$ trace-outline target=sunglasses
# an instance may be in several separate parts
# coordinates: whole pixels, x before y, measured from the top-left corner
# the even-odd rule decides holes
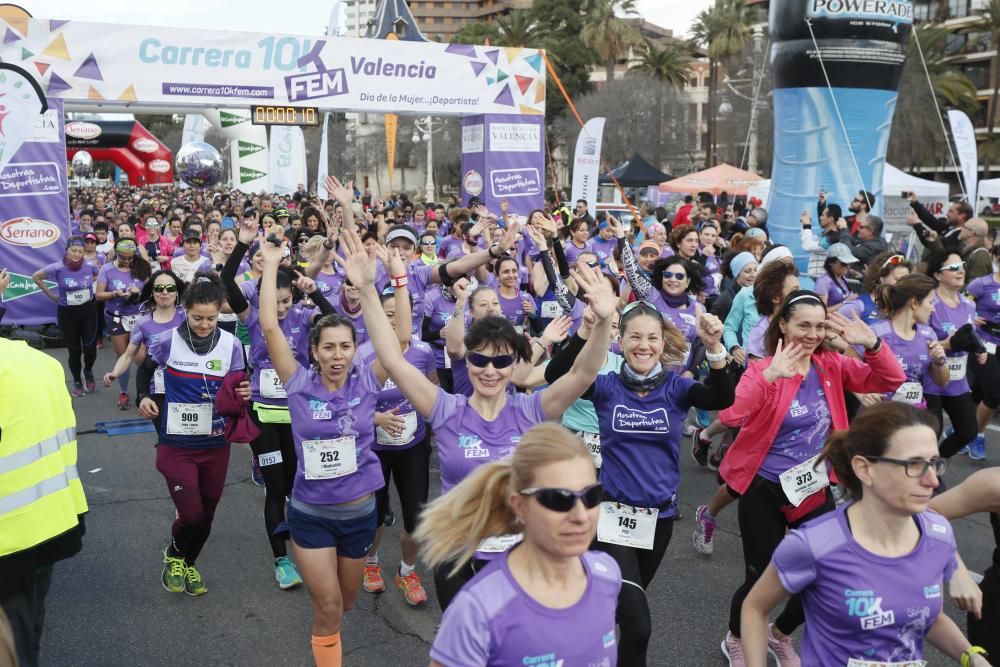
[[[153,285],[152,288],[153,291],[159,293],[175,293],[177,289],[176,285],[172,284],[162,284],[160,285]]]
[[[926,475],[929,469],[933,468],[936,474],[940,476],[944,473],[947,467],[947,459],[937,457],[927,460],[917,457],[903,460],[894,458],[878,456],[865,456],[869,461],[891,463],[903,467],[907,476],[918,479]]]
[[[664,271],[662,275],[662,279],[668,279],[672,278],[676,280],[681,281],[685,280],[689,276],[684,272],[668,272]]]
[[[956,272],[964,270],[966,265],[964,261],[942,266],[941,269],[943,271]]]
[[[592,261],[594,260],[586,262],[586,265],[591,268],[598,268],[599,264],[598,261]]]
[[[484,368],[492,363],[494,368],[498,370],[508,368],[513,364],[515,360],[514,356],[510,354],[489,356],[474,352],[469,352],[467,358],[467,362],[478,368]]]
[[[428,246],[433,246],[437,243],[433,240],[427,240],[425,241],[421,241],[421,245]]]
[[[601,503],[603,496],[603,485],[598,483],[587,487],[579,492],[563,488],[529,488],[518,491],[521,495],[534,496],[541,506],[552,511],[564,513],[571,511],[575,506],[578,498],[586,509],[593,509]]]
[[[897,266],[905,262],[905,256],[896,254],[890,257],[882,264],[881,268],[885,268],[889,266]]]

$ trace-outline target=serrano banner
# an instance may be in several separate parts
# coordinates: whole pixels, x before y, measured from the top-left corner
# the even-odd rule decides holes
[[[42,324],[56,322],[56,307],[35,284],[31,277],[36,270],[63,257],[70,227],[66,175],[66,156],[62,101],[49,99],[47,111],[39,116],[36,106],[33,121],[19,148],[13,154],[9,163],[0,168],[0,266],[9,270],[11,280],[9,287],[0,296],[0,307],[6,309],[3,324]],[[6,125],[0,116],[0,130],[10,129]],[[53,281],[48,287],[55,290],[56,285]]]
[[[588,120],[579,133],[575,151],[572,181],[572,201],[586,200],[589,211],[596,211],[598,188],[598,175],[604,128],[606,119],[602,117],[596,117]]]
[[[462,204],[466,206],[471,197],[480,197],[489,210],[498,215],[501,201],[506,200],[509,205],[509,213],[516,213],[525,218],[532,209],[542,208],[544,191],[544,119],[540,117],[508,115],[486,115],[464,118],[462,124]]]
[[[351,110],[361,112],[454,115],[485,113],[545,114],[545,71],[539,50],[435,43],[134,26],[39,19],[7,23],[0,58],[40,74],[42,86],[50,98],[111,106],[139,103],[164,107],[233,107],[266,104],[318,107],[324,110]]]
[[[880,214],[884,197],[881,185],[896,97],[913,21],[913,10],[910,0],[848,2],[844,0],[772,0],[769,9],[769,33],[772,39],[771,60],[774,85],[774,154],[768,224],[774,241],[792,248],[801,270],[806,268],[807,257],[799,244],[799,216],[803,210],[813,211],[819,190],[827,191],[828,201],[842,205],[846,216],[848,205],[862,189],[876,195],[873,211]]]

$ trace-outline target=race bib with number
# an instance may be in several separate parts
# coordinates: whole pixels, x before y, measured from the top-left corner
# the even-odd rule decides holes
[[[780,484],[788,499],[793,506],[798,507],[806,498],[829,485],[829,479],[825,465],[815,466],[819,456],[819,454],[779,475]]]
[[[897,662],[875,661],[862,659],[850,658],[846,667],[926,667],[927,661],[922,660]]]
[[[477,548],[477,551],[487,553],[502,553],[506,551],[523,540],[523,534],[509,534],[487,538],[481,542]]]
[[[659,510],[655,508],[636,508],[625,504],[614,502],[601,502],[597,536],[599,541],[606,543],[651,550],[654,542],[657,518]]]
[[[381,445],[395,446],[407,444],[412,441],[417,429],[417,416],[415,412],[410,412],[396,415],[404,420],[404,426],[402,432],[397,436],[392,435],[381,427],[376,426],[377,443]]]
[[[130,332],[134,327],[139,318],[139,315],[120,315],[120,321],[122,326],[125,332]]]
[[[590,451],[596,468],[601,468],[602,463],[600,434],[596,433],[582,432],[580,434],[584,443]]]
[[[269,368],[260,370],[260,392],[262,397],[274,399],[283,399],[287,397],[286,391],[275,369]]]
[[[547,319],[553,319],[559,317],[561,314],[561,309],[557,301],[542,301],[540,311],[541,317]]]
[[[307,440],[302,442],[302,447],[304,475],[307,480],[331,479],[341,477],[357,471],[357,458],[355,436],[344,436],[339,438],[319,440]]]
[[[283,457],[280,449],[272,452],[263,453],[258,456],[258,466],[263,467],[278,464],[283,462]]]
[[[947,365],[949,373],[949,381],[959,381],[965,379],[967,371],[968,354],[963,354],[960,356],[952,357],[948,357]]]
[[[165,394],[164,368],[158,368],[154,371],[153,380],[153,394]]]
[[[212,405],[207,403],[192,404],[188,403],[169,403],[167,417],[167,433],[171,435],[183,435],[187,436],[200,435],[210,435],[212,428]]]
[[[74,290],[66,293],[66,299],[67,305],[75,306],[81,305],[90,301],[92,294],[89,289],[85,289],[81,290]]]
[[[897,390],[894,395],[892,400],[906,403],[912,405],[916,405],[922,403],[923,399],[923,388],[921,383],[917,382],[904,382]]]

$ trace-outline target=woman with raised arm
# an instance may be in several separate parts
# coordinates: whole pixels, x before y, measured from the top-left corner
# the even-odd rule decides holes
[[[357,348],[354,330],[349,321],[335,313],[316,320],[309,337],[309,348],[315,363],[312,367],[300,360],[287,339],[279,319],[278,269],[288,240],[276,245],[260,237],[264,268],[260,289],[259,323],[272,366],[285,390],[297,462],[286,516],[297,568],[310,594],[313,609],[312,650],[318,667],[338,667],[342,664],[341,625],[344,613],[353,607],[359,593],[366,552],[376,537],[376,506],[374,492],[384,485],[380,464],[373,450],[375,408],[379,391],[388,377],[378,361],[368,365],[355,359]],[[369,257],[354,232],[350,231],[357,252]]]
[[[473,387],[472,396],[450,394],[433,384],[422,371],[407,362],[382,309],[374,286],[375,264],[364,251],[356,235],[345,235],[345,266],[348,278],[359,286],[366,323],[377,356],[403,394],[434,429],[440,461],[442,492],[446,492],[478,466],[511,455],[525,430],[538,423],[559,417],[593,381],[605,361],[610,334],[610,320],[616,312],[617,300],[606,281],[596,272],[578,271],[575,277],[585,292],[597,319],[591,338],[570,370],[541,391],[528,395],[507,393],[515,361],[529,358],[528,342],[502,317],[488,316],[474,323],[465,338],[469,376]],[[513,540],[496,540],[482,546],[476,558],[455,574],[449,564],[435,570],[436,587],[442,607],[446,607],[459,589],[487,559],[511,546]],[[407,287],[402,278],[396,289]]]
[[[801,664],[819,667],[841,667],[845,665],[924,665],[924,639],[964,667],[989,665],[980,647],[972,647],[951,618],[942,612],[945,586],[959,566],[954,534],[946,518],[927,508],[948,462],[938,455],[936,419],[930,413],[894,400],[867,408],[855,418],[849,430],[831,433],[816,465],[831,465],[852,501],[786,534],[742,605],[741,628],[747,667],[766,667],[769,649],[768,613],[795,593],[801,598],[805,619]]]

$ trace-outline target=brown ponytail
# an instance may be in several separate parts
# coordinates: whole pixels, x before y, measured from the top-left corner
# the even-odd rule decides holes
[[[875,304],[881,313],[890,318],[905,308],[913,298],[919,302],[926,298],[936,288],[937,284],[935,280],[923,274],[911,274],[902,278],[894,285],[882,285],[877,288],[874,297]]]

